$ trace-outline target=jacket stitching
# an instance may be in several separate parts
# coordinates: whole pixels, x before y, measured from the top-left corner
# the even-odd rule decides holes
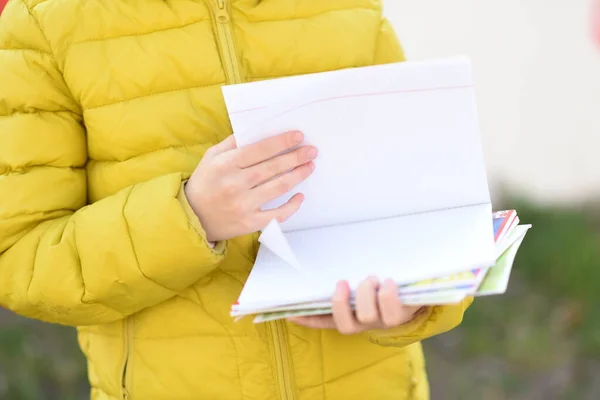
[[[376,7],[353,7],[349,8],[342,8],[336,9],[326,10],[312,14],[297,16],[287,17],[279,19],[254,20],[248,18],[247,21],[251,23],[264,23],[275,22],[273,23],[282,22],[294,21],[297,20],[310,19],[333,13],[341,12],[358,11],[371,11],[379,13],[379,9]]]
[[[122,214],[125,224],[127,237],[128,237],[136,263],[136,265],[143,277],[163,288],[171,292],[175,291],[163,285],[147,275],[145,273],[141,267],[138,256],[136,252],[134,243],[132,238],[128,221],[125,212],[129,199],[135,187],[132,187],[128,192],[122,208]]]
[[[151,341],[174,340],[186,340],[194,338],[213,338],[227,340],[230,338],[248,338],[248,335],[222,334],[206,334],[196,333],[198,334],[177,335],[161,337],[142,337],[136,336],[135,338],[137,342],[144,341]],[[121,336],[114,336],[104,335],[99,333],[95,333],[96,336],[118,338]]]
[[[126,317],[126,315],[120,311],[113,307],[98,300],[96,302],[92,301],[85,300],[84,297],[86,296],[87,292],[85,280],[83,276],[83,264],[81,260],[77,243],[77,235],[76,222],[75,218],[72,218],[73,224],[73,240],[76,251],[75,252],[76,257],[79,268],[83,290],[80,300],[82,304],[90,305],[97,304],[101,305],[117,313],[122,317]],[[89,340],[88,343],[87,341],[89,348]]]
[[[372,55],[371,64],[374,64],[376,59],[379,52],[379,41],[382,35],[383,21],[381,21],[379,26],[378,31],[374,38],[373,47],[372,47],[374,50]]]
[[[414,397],[416,389],[415,377],[416,373],[414,364],[413,359],[414,358],[410,356],[408,364],[409,374],[409,380],[408,384],[409,390],[408,398],[410,399],[414,399]]]
[[[209,19],[201,19],[203,20],[194,21],[183,25],[165,28],[160,29],[148,32],[135,33],[109,37],[101,37],[88,39],[77,42],[73,42],[66,46],[65,46],[64,50],[68,50],[68,48],[79,45],[84,44],[116,40],[124,38],[137,37],[148,36],[154,34],[168,31],[173,30],[182,29],[194,25],[210,21]]]
[[[55,56],[50,52],[44,51],[39,49],[25,48],[1,48],[0,50],[3,51],[27,52],[33,52],[42,55],[51,57]]]
[[[243,282],[232,274],[226,271],[220,267],[218,267],[217,270],[223,274],[229,277],[238,283],[243,286],[244,284],[244,282]]]
[[[4,215],[0,214],[4,220],[26,216],[32,216],[40,214],[51,214],[58,213],[56,214],[67,213],[73,213],[77,210],[74,209],[62,208],[60,209],[56,209],[45,211],[26,212],[22,212],[14,214]],[[64,217],[64,215],[54,217],[53,215],[50,219],[54,219]]]
[[[325,382],[325,363],[324,358],[323,337],[323,332],[321,329],[319,332],[319,343],[321,359],[321,378],[322,386],[321,384],[322,392],[322,399],[324,400],[326,399]]]
[[[238,350],[236,346],[236,341],[234,340],[228,327],[220,322],[218,318],[214,317],[204,306],[202,303],[201,297],[199,293],[198,289],[195,285],[192,290],[195,292],[198,299],[198,303],[194,303],[204,311],[207,316],[221,326],[225,331],[226,335],[223,336],[228,339],[235,353],[236,363],[239,382],[240,394],[240,399],[244,399],[243,384],[241,370],[240,366],[242,362],[239,356]],[[181,298],[188,301],[190,300],[183,297]]]
[[[94,106],[88,107],[84,107],[84,112],[106,107],[128,102],[144,98],[160,95],[197,89],[215,86],[223,85],[225,83],[221,81],[219,82],[215,82],[204,84],[197,84],[187,87],[154,92],[149,93],[125,99],[105,104]]]
[[[252,264],[254,264],[255,260],[251,260],[253,259],[247,255],[246,252],[243,251],[240,245],[232,241],[229,243],[234,247],[238,248],[239,253],[248,261]]]
[[[76,101],[64,77],[63,72],[59,67],[56,59],[56,55],[53,51],[51,43],[48,39],[37,18],[33,13],[36,7],[46,1],[50,1],[51,0],[46,0],[36,4],[33,8],[30,9],[25,0],[21,0],[25,7],[28,13],[34,21],[41,34],[50,50],[51,59],[51,63],[58,72],[59,72],[61,80],[68,92],[68,96],[65,93],[65,97],[69,97],[71,98],[78,107],[81,108],[80,104]],[[48,74],[47,70],[45,74]],[[81,112],[78,109],[77,112]]]
[[[30,296],[30,291],[35,275],[35,268],[38,254],[39,250],[41,244],[42,236],[39,236],[36,247],[31,269],[31,276],[25,293],[27,293],[27,300],[31,305],[35,304],[31,301]]]
[[[334,67],[330,68],[319,70],[310,71],[297,73],[273,74],[268,75],[252,76],[249,80],[251,82],[270,79],[285,78],[300,75],[327,72],[332,72],[338,70],[338,69]],[[368,63],[362,63],[360,64],[348,65],[344,68],[354,68],[366,66],[371,65]]]
[[[60,114],[65,113],[69,114],[76,119],[81,119],[81,115],[71,110],[65,109],[61,109],[51,110],[45,109],[33,108],[29,110],[23,109],[14,109],[7,113],[0,113],[0,119],[4,117],[12,117],[16,115],[26,115],[47,114]]]
[[[402,355],[402,353],[395,353],[385,357],[381,359],[356,369],[347,373],[343,374],[331,379],[325,381],[321,384],[307,386],[302,388],[303,391],[314,388],[318,386],[328,384],[346,378],[362,371],[370,368],[376,365],[388,360]]]
[[[226,341],[227,337],[223,334],[213,334],[193,333],[188,334],[178,335],[165,336],[147,337],[142,337],[136,334],[136,341],[151,341],[174,340],[187,340],[193,338],[220,338]],[[111,335],[111,334],[102,333],[89,330],[85,334],[96,336],[108,338],[115,338],[117,339],[122,338],[122,335],[118,334]],[[229,334],[228,337],[239,338],[249,338],[249,335],[235,334]]]
[[[203,142],[198,144],[186,145],[177,145],[167,146],[157,149],[155,149],[137,154],[127,158],[118,160],[102,159],[98,159],[90,158],[89,164],[118,163],[123,163],[132,160],[136,158],[145,156],[151,154],[161,152],[166,150],[170,150],[187,149],[195,147],[205,147],[213,144],[211,143]]]
[[[241,367],[239,366],[242,364],[242,360],[240,357],[238,349],[236,344],[237,342],[234,338],[230,333],[228,329],[227,331],[227,337],[230,341],[235,353],[237,370],[238,378],[239,381],[240,399],[244,400],[244,383],[242,379]]]
[[[79,249],[77,243],[77,229],[76,222],[75,218],[72,218],[73,228],[73,242],[75,250],[74,252],[77,262],[79,273],[81,278],[81,282],[83,290],[79,301],[83,304],[88,304],[84,299],[87,293],[86,284],[83,274],[83,264],[79,253]]]
[[[51,0],[42,0],[37,3],[31,8],[33,12],[39,5],[40,5],[49,1]],[[23,0],[23,3],[25,3],[25,0]]]
[[[85,165],[73,166],[59,166],[47,164],[20,165],[0,164],[0,169],[7,165],[8,172],[0,172],[0,176],[19,175],[23,175],[35,169],[48,168],[53,169],[82,171],[85,170]]]

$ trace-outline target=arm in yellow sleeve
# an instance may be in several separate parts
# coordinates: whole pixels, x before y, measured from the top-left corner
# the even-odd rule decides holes
[[[93,204],[87,204],[87,143],[80,106],[72,97],[56,64],[49,44],[25,2],[16,0],[9,3],[0,21],[0,306],[32,318],[74,326],[112,322],[169,299],[214,269],[224,257],[225,243],[210,248],[204,238],[201,226],[195,215],[186,211],[189,206],[182,195],[183,183],[187,177],[178,173],[159,177],[127,188]]]
[[[398,39],[392,26],[388,19],[382,18],[376,45],[373,64],[378,65],[405,61],[406,59],[403,47]]]
[[[466,309],[473,303],[473,297],[468,297],[460,303],[455,305],[435,306],[427,307],[411,321],[401,326],[392,329],[377,331],[370,331],[366,333],[369,340],[374,343],[382,346],[395,347],[403,347],[411,344],[449,331],[458,326],[462,321]]]

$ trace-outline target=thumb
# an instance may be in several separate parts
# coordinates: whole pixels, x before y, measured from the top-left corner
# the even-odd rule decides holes
[[[215,154],[219,154],[236,149],[237,147],[235,136],[232,134],[216,145],[212,147]]]

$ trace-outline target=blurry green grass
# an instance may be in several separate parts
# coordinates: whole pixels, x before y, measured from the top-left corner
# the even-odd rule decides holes
[[[600,260],[600,207],[560,208],[539,207],[520,200],[505,202],[501,208],[517,208],[522,223],[533,224],[517,256],[507,295],[478,299],[466,314],[463,324],[456,330],[425,342],[432,389],[433,400],[472,400],[600,399],[600,386],[594,378],[600,374],[600,313],[594,308],[600,304]],[[78,349],[74,330],[25,320],[0,310],[0,400],[77,400],[89,398],[84,361]]]
[[[89,398],[89,390],[86,378],[85,361],[77,346],[75,329],[50,325],[22,319],[4,311],[0,311],[0,399],[13,400],[77,400]]]
[[[597,208],[592,206],[575,209],[545,208],[537,207],[523,201],[511,202],[508,207],[517,208],[521,222],[533,224],[533,229],[529,232],[517,256],[510,290],[506,298],[480,299],[481,307],[477,306],[467,315],[464,326],[474,328],[483,320],[511,320],[518,317],[530,321],[518,321],[519,326],[533,325],[547,328],[545,332],[561,331],[575,339],[584,353],[590,356],[600,357],[600,314],[596,308],[600,302],[600,220]],[[495,310],[489,303],[499,303],[506,305],[499,310]],[[512,287],[512,282],[523,282],[527,287]],[[539,334],[530,340],[544,341],[544,334]],[[521,314],[525,310],[531,310],[531,315]]]
[[[536,206],[521,200],[504,202],[502,208],[517,208],[521,223],[533,224],[533,228],[526,237],[516,259],[507,295],[477,299],[467,313],[460,327],[446,335],[442,335],[425,343],[434,396],[433,399],[558,399],[600,399],[600,388],[595,379],[600,371],[600,313],[596,308],[600,303],[600,230],[599,207],[593,206],[568,209]]]
[[[534,207],[522,201],[516,203],[523,221],[534,224],[534,230],[526,240],[518,261],[518,270],[530,285],[545,295],[551,303],[559,302],[566,308],[570,308],[571,315],[567,322],[572,333],[577,336],[582,345],[582,350],[591,355],[600,356],[600,314],[597,309],[600,304],[600,232],[600,207],[591,206],[570,210]]]
[[[529,232],[517,256],[508,295],[504,298],[479,299],[477,303],[466,316],[463,327],[474,329],[484,320],[498,320],[512,321],[520,318],[528,321],[516,321],[517,325],[522,326],[532,325],[545,327],[546,332],[557,330],[567,333],[576,340],[587,355],[600,357],[600,315],[596,308],[600,303],[600,221],[594,209],[560,209],[535,207],[521,200],[508,205],[517,209],[522,223],[530,223],[534,228]],[[543,333],[529,339],[538,342],[545,340]],[[496,310],[493,304],[505,305]],[[512,287],[514,283],[524,282],[520,286]],[[529,314],[523,314],[525,310],[533,311]],[[496,334],[502,336],[502,330]]]

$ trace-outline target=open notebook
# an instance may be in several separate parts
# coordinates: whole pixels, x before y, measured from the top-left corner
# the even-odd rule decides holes
[[[394,279],[398,285],[493,265],[496,259],[492,221],[492,211],[480,138],[472,70],[468,58],[400,63],[335,71],[224,87],[223,91],[238,146],[244,146],[289,130],[300,130],[305,134],[306,142],[320,149],[315,171],[309,179],[287,194],[264,206],[269,208],[281,205],[297,192],[305,193],[305,201],[300,211],[285,223],[273,222],[263,230],[257,260],[240,297],[238,306],[281,305],[329,299],[338,280],[347,279],[353,287],[370,275]]]

